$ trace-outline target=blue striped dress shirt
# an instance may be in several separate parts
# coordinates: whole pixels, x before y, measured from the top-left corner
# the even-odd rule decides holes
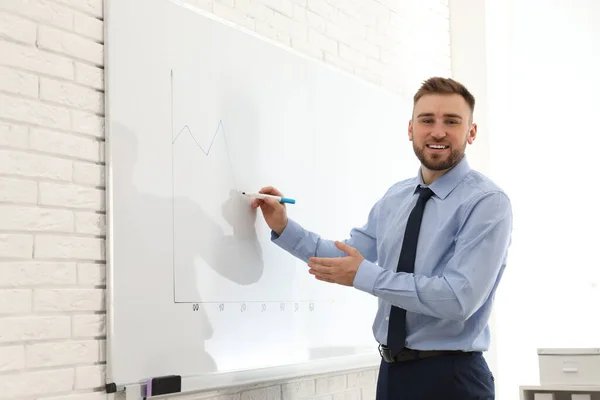
[[[392,304],[407,310],[406,347],[419,350],[446,350],[487,351],[490,343],[489,319],[495,293],[505,267],[512,229],[512,211],[509,198],[494,182],[470,167],[465,156],[456,166],[429,185],[434,195],[426,204],[420,232],[414,273],[395,273],[408,217],[417,200],[416,187],[424,184],[420,172],[413,178],[401,181],[391,186],[372,208],[364,226],[352,229],[345,243],[359,250],[365,259],[360,265],[353,283],[354,287],[377,297],[379,306],[372,326],[376,342],[387,344],[388,318]],[[286,227],[279,237],[272,231],[272,242],[305,262],[311,257],[337,257],[345,255],[331,241],[305,229],[296,221],[289,219]]]

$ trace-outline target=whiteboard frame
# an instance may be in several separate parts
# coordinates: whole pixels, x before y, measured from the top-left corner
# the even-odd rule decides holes
[[[378,369],[382,361],[374,338],[372,355],[351,355],[280,366],[191,376],[182,376],[182,390],[179,395],[215,390],[223,390],[258,385],[275,384],[285,381],[304,379],[312,376],[336,373],[347,373],[355,370]],[[110,84],[109,53],[106,49],[111,45],[109,27],[111,23],[111,2],[128,0],[104,0],[103,8],[104,56],[104,92],[105,114],[104,139],[106,231],[105,247],[106,269],[105,309],[106,315],[106,389],[111,385],[116,385],[116,392],[124,392],[127,400],[137,400],[146,399],[146,381],[132,382],[114,382],[112,376],[112,350],[114,297],[113,222],[112,206],[113,202],[113,186],[110,138],[110,106],[111,91]],[[268,38],[207,11],[190,5],[181,0],[162,0],[185,8],[256,38],[305,59],[369,86],[385,91],[389,91],[379,85],[356,76],[346,71]]]
[[[306,363],[283,366],[214,374],[203,375],[199,376],[182,377],[182,390],[178,395],[184,395],[213,390],[225,391],[229,389],[260,385],[274,385],[292,380],[301,379],[324,374],[337,373],[347,373],[352,371],[378,367],[382,361],[380,356],[366,356],[362,355],[342,357]],[[158,396],[145,397],[147,383],[126,384],[120,391],[125,391],[126,400],[137,400],[162,397]]]

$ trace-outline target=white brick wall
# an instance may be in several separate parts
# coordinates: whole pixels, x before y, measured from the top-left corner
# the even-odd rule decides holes
[[[107,396],[103,393],[105,356],[105,257],[103,23],[103,0],[0,0],[0,399],[102,400]],[[412,93],[422,80],[433,74],[448,75],[450,70],[448,0],[190,0],[190,4],[212,12],[367,80],[396,91]],[[219,393],[212,392],[176,398],[237,399],[318,399],[322,400],[374,399],[377,371],[367,370],[312,377]]]

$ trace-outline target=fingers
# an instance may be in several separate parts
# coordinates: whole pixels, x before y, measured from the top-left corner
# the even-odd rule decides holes
[[[267,199],[263,199],[264,203],[274,208],[279,207],[283,207],[283,205],[276,200],[271,198],[265,198]]]
[[[285,205],[280,203],[276,200],[272,199],[253,199],[251,203],[251,208],[254,209],[261,207],[264,210],[263,206],[267,205],[273,208],[281,207],[285,207]],[[259,190],[259,193],[264,194],[268,194],[283,197],[283,194],[278,190],[272,186],[265,186]]]
[[[281,192],[272,186],[268,186],[261,188],[259,191],[259,193],[264,194],[268,194],[278,196],[284,197],[283,196],[282,192]]]
[[[310,274],[315,276],[315,278],[321,281],[333,283],[335,282],[332,275],[327,273],[320,272],[314,269],[310,269],[309,272]]]
[[[332,267],[339,266],[344,260],[344,258],[337,257],[329,258],[311,257],[309,260],[308,265],[312,267],[314,266],[317,267],[327,267],[331,268]]]
[[[308,264],[310,268],[308,272],[314,272],[320,274],[327,275],[331,275],[332,273],[332,267],[328,266],[309,262]]]
[[[326,267],[318,266],[314,266],[309,269],[309,273],[313,274],[314,275],[327,276],[331,276],[332,274],[330,270]]]
[[[262,206],[267,205],[274,208],[278,206],[283,206],[278,201],[273,199],[268,198],[266,199],[253,199],[251,202],[251,206],[254,210],[255,209],[259,207],[264,207]]]
[[[335,281],[333,279],[320,276],[315,276],[316,279],[322,281],[330,283],[335,283]]]
[[[251,202],[251,208],[254,209],[258,208],[261,205],[262,201],[258,199],[253,199]]]

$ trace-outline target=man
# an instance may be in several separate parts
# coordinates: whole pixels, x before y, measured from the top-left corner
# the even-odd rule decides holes
[[[451,79],[434,77],[424,82],[414,97],[413,114],[408,126],[408,137],[421,164],[417,177],[395,183],[373,207],[364,226],[350,231],[350,238],[342,242],[325,240],[287,217],[285,206],[273,200],[253,200],[252,208],[261,207],[264,219],[272,230],[272,240],[283,249],[308,262],[309,272],[322,281],[351,286],[378,297],[379,308],[372,328],[382,356],[377,387],[377,400],[398,399],[493,399],[495,395],[494,379],[482,354],[489,347],[490,337],[488,322],[496,289],[505,267],[512,228],[512,212],[509,198],[492,181],[469,167],[464,153],[467,144],[472,144],[477,135],[477,125],[473,123],[474,97],[463,85]],[[276,188],[265,187],[260,192],[282,196]]]

